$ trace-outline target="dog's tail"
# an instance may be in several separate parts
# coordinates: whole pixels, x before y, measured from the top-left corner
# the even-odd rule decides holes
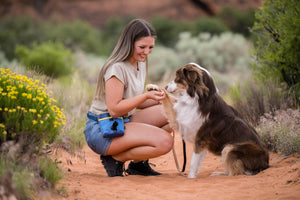
[[[236,144],[226,145],[222,152],[222,160],[226,169],[228,170],[230,176],[231,175],[236,175],[243,174],[252,175],[256,174],[265,169],[269,167],[269,155],[267,150],[263,147],[251,142],[246,142],[248,143],[242,143]]]

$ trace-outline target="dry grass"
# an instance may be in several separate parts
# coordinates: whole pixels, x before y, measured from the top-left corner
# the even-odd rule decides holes
[[[257,125],[257,130],[266,144],[269,150],[287,155],[289,155],[297,152],[300,153],[300,109],[288,109],[286,110],[279,110],[275,111],[273,115],[271,114],[264,114],[260,119],[258,127]]]

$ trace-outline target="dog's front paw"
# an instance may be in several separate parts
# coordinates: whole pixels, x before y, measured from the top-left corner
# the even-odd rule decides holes
[[[194,173],[189,172],[188,177],[189,178],[196,178],[197,175]]]
[[[154,90],[159,91],[159,87],[157,85],[153,84],[147,84],[146,86],[146,90],[149,91]]]

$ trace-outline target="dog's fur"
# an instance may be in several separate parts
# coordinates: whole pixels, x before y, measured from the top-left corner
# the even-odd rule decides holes
[[[177,95],[177,101],[173,104],[168,94],[162,102],[165,114],[169,121],[171,128],[178,131],[184,140],[194,143],[194,151],[191,160],[188,178],[195,178],[206,155],[207,150],[216,155],[221,155],[224,166],[226,170],[223,174],[232,175],[232,176],[242,174],[253,175],[269,167],[269,154],[256,131],[244,120],[234,108],[225,103],[225,102],[218,93],[217,89],[209,72],[205,69],[194,63],[190,63],[180,68],[176,71],[176,76],[175,80],[169,83],[165,88],[169,93]],[[146,89],[159,89],[154,85],[148,85]]]

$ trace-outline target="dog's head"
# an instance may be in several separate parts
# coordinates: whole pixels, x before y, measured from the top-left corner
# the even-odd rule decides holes
[[[194,63],[190,63],[190,64],[185,65],[180,68],[176,71],[176,75],[175,80],[171,82],[166,86],[166,90],[171,93],[178,94],[179,92],[179,94],[185,91],[190,96],[194,98],[196,94],[199,98],[203,100],[207,98],[217,92],[217,90],[210,74],[207,70]]]

